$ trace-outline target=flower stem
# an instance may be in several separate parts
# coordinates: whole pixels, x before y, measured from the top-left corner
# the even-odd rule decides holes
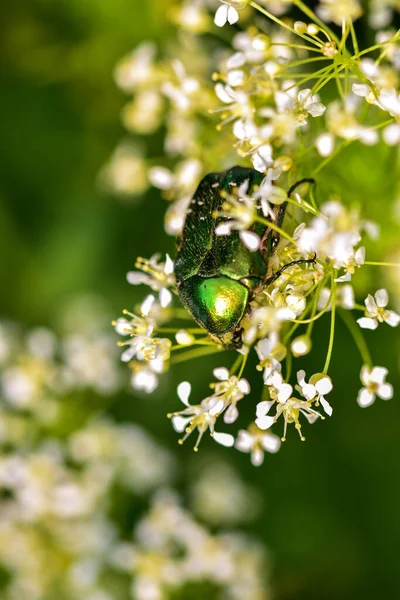
[[[293,4],[295,4],[300,10],[320,27],[322,31],[327,32],[332,39],[335,40],[337,44],[339,44],[339,40],[335,34],[326,24],[321,21],[313,11],[309,8],[300,0],[292,0]]]
[[[292,354],[289,349],[286,355],[286,381],[289,381],[291,376],[292,366]]]
[[[289,31],[293,34],[297,36],[302,38],[308,42],[317,45],[314,40],[310,39],[309,36],[296,32],[294,28],[289,25],[271,13],[254,1],[251,1],[249,4],[258,11],[279,25],[283,28]]]
[[[365,261],[364,263],[365,265],[374,266],[382,266],[389,267],[400,268],[400,263],[383,262],[369,261]]]
[[[373,366],[372,359],[367,345],[364,337],[359,327],[355,324],[354,318],[350,312],[344,309],[340,309],[339,312],[340,316],[347,327],[359,351],[362,358],[364,364],[366,364],[370,369]]]
[[[248,357],[248,354],[244,354],[242,358],[243,358],[239,373],[238,374],[238,378],[240,379],[242,375],[246,365]]]
[[[292,237],[288,234],[282,229],[274,223],[269,221],[266,219],[258,216],[255,220],[274,230],[275,231],[292,243],[292,244],[296,246],[296,243],[293,237]]]
[[[171,357],[170,363],[175,364],[203,356],[209,355],[223,351],[223,347],[219,347],[215,346],[211,346],[193,349],[175,356]]]
[[[336,284],[335,280],[336,276],[335,274],[335,270],[333,270],[332,275],[332,284],[331,293],[332,297],[331,318],[330,336],[328,350],[326,359],[323,371],[324,374],[327,374],[331,360],[333,347],[335,330],[335,324],[336,302]]]

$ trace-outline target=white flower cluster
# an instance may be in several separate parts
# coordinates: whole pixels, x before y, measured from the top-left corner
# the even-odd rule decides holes
[[[276,183],[280,172],[276,169],[265,177],[259,188],[249,194],[247,181],[238,187],[235,194],[224,194],[220,221],[215,230],[217,236],[229,236],[233,230],[238,230],[243,243],[251,252],[260,248],[261,238],[250,229],[263,213],[270,226],[274,226],[274,208],[290,200],[301,210],[311,213],[311,220],[298,226],[288,239],[282,239],[271,258],[280,275],[253,293],[249,308],[241,323],[242,346],[239,351],[239,360],[231,370],[221,366],[213,370],[216,382],[209,384],[213,392],[196,405],[189,404],[191,385],[186,380],[178,386],[178,396],[186,408],[169,415],[176,431],[184,434],[180,442],[184,442],[193,431],[197,431],[196,452],[203,434],[208,431],[217,443],[251,453],[253,465],[261,465],[265,451],[276,452],[287,435],[287,426],[293,423],[303,441],[301,418],[311,424],[332,414],[332,409],[325,397],[333,388],[328,372],[333,348],[334,320],[336,308],[364,310],[362,306],[356,304],[351,278],[365,263],[365,247],[360,245],[364,231],[374,237],[379,233],[375,224],[361,219],[358,211],[349,209],[336,200],[327,202],[318,210],[297,192],[291,197]],[[115,323],[118,333],[131,335],[121,360],[132,361],[132,387],[152,392],[158,382],[158,374],[167,368],[172,352],[185,359],[185,352],[194,352],[196,345],[204,345],[203,350],[219,351],[202,328],[164,328],[162,323],[182,315],[172,302],[167,308],[160,307],[149,317],[155,302],[154,296],[147,296],[141,308],[141,315],[130,314],[130,320],[120,319]],[[296,388],[290,384],[290,364],[283,365],[284,359],[302,357],[312,350],[311,331],[314,322],[328,312],[332,312],[330,342],[324,370],[313,374],[307,383],[303,369],[298,370]],[[264,386],[263,399],[257,404],[255,420],[247,430],[240,430],[237,437],[215,428],[219,417],[227,426],[235,423],[239,415],[238,403],[250,394],[250,383],[241,375],[251,348],[256,350],[259,362],[257,369],[263,372]],[[365,316],[357,320],[361,328],[375,329],[379,323],[386,322],[393,327],[400,323],[400,315],[386,308],[389,301],[387,291],[379,290],[374,297],[367,297]],[[152,271],[143,259],[139,262],[146,273],[128,273],[128,281],[147,284],[154,292],[169,284],[174,292],[173,264],[168,256],[165,263],[155,263]],[[279,420],[283,421],[281,439],[269,431]],[[168,337],[158,338],[157,330],[175,333],[175,346]],[[366,362],[361,381],[366,386],[365,369],[371,368],[370,357],[362,356]],[[307,330],[299,335],[294,333],[303,323]],[[369,395],[380,393],[371,385],[367,388]],[[368,406],[365,391],[360,406]],[[237,370],[240,361],[242,366],[239,376]]]
[[[167,590],[176,592],[193,582],[206,581],[222,590],[228,600],[239,600],[244,597],[266,600],[270,599],[270,592],[264,579],[265,559],[261,548],[254,542],[237,533],[229,533],[212,535],[183,508],[175,495],[169,492],[161,492],[155,498],[148,514],[136,525],[133,542],[126,542],[114,547],[113,559],[118,567],[132,577],[131,597],[136,600],[143,600],[166,597]]]
[[[177,464],[172,455],[152,439],[140,426],[133,423],[116,423],[111,416],[98,417],[96,409],[82,406],[78,415],[75,399],[82,405],[82,391],[91,386],[90,399],[93,404],[93,394],[104,391],[103,386],[92,385],[92,380],[106,375],[107,369],[98,357],[105,374],[98,374],[85,364],[85,354],[91,355],[88,339],[71,333],[67,336],[68,365],[60,365],[61,347],[51,330],[37,328],[24,337],[16,324],[0,323],[0,491],[0,568],[7,576],[1,599],[29,598],[35,600],[53,597],[55,592],[67,600],[146,600],[150,597],[165,597],[173,589],[177,596],[185,598],[187,586],[204,581],[214,585],[232,600],[243,598],[247,592],[263,600],[270,598],[266,570],[265,550],[238,530],[226,535],[214,531],[222,525],[237,525],[256,516],[255,495],[228,465],[220,463],[219,468],[226,476],[218,482],[209,478],[210,472],[200,472],[190,493],[193,509],[214,526],[212,533],[184,508],[175,494],[156,492],[174,482]],[[138,496],[141,507],[150,502],[144,514],[134,520],[134,542],[126,542],[132,532],[119,520],[120,506],[135,506]],[[99,329],[99,322],[82,316],[87,328]],[[49,396],[59,410],[45,420],[49,407]],[[62,379],[66,368],[69,374],[68,385],[55,386],[54,382]],[[84,363],[79,367],[75,363],[73,349]],[[202,500],[213,498],[206,511]],[[236,506],[231,505],[232,496],[236,498]],[[223,389],[215,391],[223,397]]]
[[[369,239],[378,240],[379,227],[364,217],[360,206],[342,189],[342,196],[324,193],[323,203],[318,201],[320,183],[313,189],[312,181],[344,148],[357,141],[368,147],[382,142],[393,146],[400,140],[399,33],[389,29],[377,31],[373,47],[360,49],[353,23],[362,15],[362,3],[357,0],[320,0],[315,14],[302,2],[295,3],[305,20],[281,19],[279,15],[291,11],[291,2],[251,2],[247,0],[183,1],[172,17],[179,36],[180,53],[158,54],[154,45],[144,44],[116,67],[117,84],[133,97],[122,117],[128,130],[139,135],[142,124],[137,124],[142,95],[155,97],[142,122],[151,122],[147,134],[165,125],[165,165],[145,158],[149,182],[171,202],[166,215],[166,231],[180,234],[195,187],[206,173],[225,170],[238,161],[262,173],[260,185],[251,187],[248,180],[221,191],[222,203],[214,213],[216,244],[229,246],[230,235],[242,241],[244,253],[260,253],[266,267],[265,279],[249,289],[249,299],[232,344],[239,353],[232,367],[214,368],[210,394],[189,404],[190,384],[186,379],[178,386],[178,395],[185,408],[170,415],[174,428],[182,434],[181,442],[196,430],[195,450],[206,431],[219,443],[250,453],[253,464],[260,465],[266,452],[276,452],[292,423],[303,440],[302,420],[313,423],[333,414],[326,397],[334,387],[329,375],[338,316],[342,318],[361,353],[363,367],[358,405],[368,407],[376,396],[387,399],[392,395],[382,367],[375,367],[361,330],[374,329],[384,322],[393,327],[400,323],[400,316],[389,307],[388,291],[380,289],[372,296],[359,273],[382,264],[369,260]],[[152,291],[140,307],[116,322],[117,333],[127,336],[122,359],[130,363],[133,388],[152,392],[170,365],[224,350],[213,333],[198,326],[174,299],[179,294],[170,257],[162,262],[157,254],[147,261],[140,258],[135,271],[128,274],[129,283],[147,285]],[[293,361],[312,352],[312,335],[318,320],[326,315],[331,319],[325,360],[308,379],[300,364],[295,372],[297,383],[292,382]],[[251,378],[246,370],[256,354],[258,371],[263,373],[264,386],[260,401],[255,403],[254,422],[234,436],[221,429],[237,422],[240,406],[249,401]],[[376,28],[387,27],[394,4],[372,2],[368,17]],[[338,92],[325,97],[325,86],[334,81]],[[254,25],[254,14],[264,15],[262,31]],[[282,425],[279,437],[270,429],[281,420]],[[340,26],[340,35],[329,26],[330,22]],[[359,295],[366,296],[365,305],[355,299]],[[365,314],[354,320],[352,310]],[[213,43],[203,33],[212,31]],[[223,34],[216,27],[225,27]]]

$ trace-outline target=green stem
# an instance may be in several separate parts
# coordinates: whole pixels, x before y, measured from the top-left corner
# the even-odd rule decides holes
[[[248,357],[248,354],[244,354],[242,358],[243,358],[240,370],[238,374],[238,378],[240,379],[242,375],[246,365]]]
[[[333,347],[335,330],[335,324],[336,302],[336,284],[335,280],[336,276],[335,269],[332,273],[332,297],[331,318],[331,322],[329,343],[327,355],[323,371],[324,374],[327,374],[331,360]]]
[[[243,355],[239,354],[236,359],[233,365],[230,370],[230,374],[233,375],[234,375],[240,364],[242,360],[242,356]]]
[[[358,349],[362,358],[364,364],[371,368],[373,365],[371,356],[364,337],[360,329],[357,325],[351,313],[344,309],[340,309],[339,314],[345,324],[349,330]]]
[[[365,265],[374,266],[380,266],[391,267],[400,268],[400,263],[383,262],[369,261],[365,261],[364,263]]]
[[[337,44],[339,44],[339,39],[331,29],[317,17],[317,15],[300,0],[292,0],[293,4],[295,4],[298,8],[324,31],[328,33],[331,38],[336,41]]]
[[[254,8],[267,17],[279,25],[283,28],[289,31],[293,34],[309,42],[316,43],[312,40],[307,36],[303,34],[296,32],[294,28],[293,28],[283,21],[262,7],[255,1],[251,1],[249,4]]]
[[[196,358],[204,356],[209,355],[223,351],[223,348],[214,345],[212,348],[211,346],[193,349],[175,356],[171,357],[170,363],[175,364]]]
[[[291,376],[292,366],[292,355],[290,351],[291,350],[288,350],[286,356],[286,381],[289,381]]]
[[[304,64],[313,63],[319,61],[324,61],[331,60],[330,58],[324,56],[320,57],[313,57],[296,61],[291,62],[286,66],[291,68],[293,67],[300,66]]]
[[[312,309],[311,314],[311,318],[315,317],[317,310],[318,299],[320,294],[320,292],[325,280],[323,279],[319,284],[316,290],[315,295],[313,299]],[[310,337],[315,321],[310,321],[307,326],[306,333],[307,336]]]
[[[350,29],[351,35],[354,51],[355,54],[358,54],[359,52],[358,42],[357,39],[353,23],[350,19]]]
[[[191,346],[196,346],[194,345],[201,346],[208,346],[215,347],[215,343],[207,338],[203,338],[203,339],[196,340],[192,342]],[[173,351],[182,349],[188,346],[183,346],[178,344],[173,346],[172,346],[170,350]]]
[[[183,330],[188,333],[204,333],[204,329],[200,328],[173,328],[161,327],[156,329],[157,334],[158,333],[171,333],[175,334],[179,331]]]
[[[398,37],[400,36],[400,30],[398,30],[394,36],[388,40],[386,40],[380,43],[374,45],[357,53],[352,56],[352,59],[356,59],[359,58],[364,55],[377,49],[380,49],[381,47],[394,42],[398,41]]]
[[[333,65],[328,66],[309,74],[305,77],[291,86],[285,88],[285,92],[289,91],[293,88],[301,85],[305,83],[311,79],[315,79],[317,75],[318,76],[321,75],[325,76],[329,70],[333,68]]]
[[[311,175],[311,177],[315,177],[317,173],[318,173],[330,162],[345,148],[354,140],[347,140],[342,144],[336,147],[334,151],[319,164],[314,170]]]
[[[282,229],[274,223],[271,222],[266,219],[261,217],[257,217],[256,220],[266,226],[275,231],[292,243],[293,245],[297,245],[294,239]]]
[[[311,47],[309,46],[295,44],[283,42],[273,42],[272,41],[271,46],[284,46],[296,49],[302,49],[306,50],[310,52],[315,52],[320,53],[320,49]]]

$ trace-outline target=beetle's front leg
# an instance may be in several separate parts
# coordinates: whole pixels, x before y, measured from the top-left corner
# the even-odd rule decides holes
[[[269,285],[279,278],[282,273],[288,268],[295,265],[302,264],[316,264],[316,254],[315,252],[313,259],[302,259],[290,262],[282,267],[275,273],[264,281],[264,285],[268,286]]]

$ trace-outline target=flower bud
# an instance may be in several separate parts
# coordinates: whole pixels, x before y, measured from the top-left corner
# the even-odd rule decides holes
[[[293,339],[291,343],[291,351],[294,357],[298,357],[306,355],[310,352],[312,347],[312,343],[310,337],[306,335],[302,335]]]
[[[296,33],[301,34],[305,34],[307,31],[307,24],[301,21],[296,21],[294,24],[294,29]]]
[[[315,35],[319,32],[319,28],[317,25],[313,24],[309,24],[307,28],[307,33],[311,35]]]
[[[252,42],[252,45],[255,50],[263,52],[267,51],[271,46],[271,40],[267,35],[261,34],[255,37]]]

